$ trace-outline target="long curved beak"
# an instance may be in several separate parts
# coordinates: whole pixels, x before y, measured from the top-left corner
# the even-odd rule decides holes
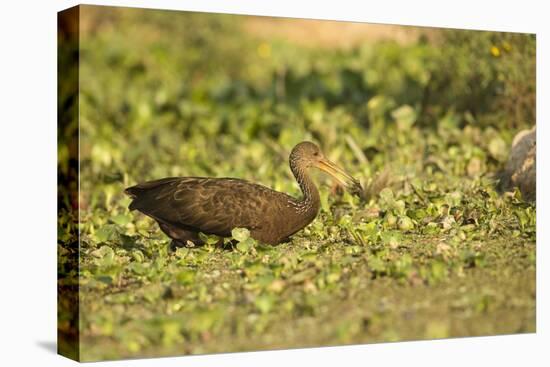
[[[325,172],[331,176],[346,188],[350,193],[360,195],[361,197],[363,190],[358,180],[357,180],[344,170],[326,158],[322,158],[317,162],[316,167]]]

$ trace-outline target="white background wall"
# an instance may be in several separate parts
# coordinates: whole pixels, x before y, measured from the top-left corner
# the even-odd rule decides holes
[[[41,0],[37,1],[5,1],[0,7],[0,366],[62,366],[75,364],[55,354],[56,326],[56,12],[78,3],[72,1]],[[540,143],[548,136],[549,109],[549,22],[544,1],[462,1],[384,0],[370,4],[366,1],[250,1],[242,0],[220,1],[206,0],[194,1],[142,0],[138,1],[91,1],[96,4],[132,6],[310,18],[526,32],[537,33],[537,91],[538,177],[537,334],[326,348],[126,361],[100,363],[96,365],[169,366],[177,365],[198,366],[215,365],[240,366],[315,366],[353,365],[386,366],[399,365],[446,366],[533,366],[548,365],[550,338],[548,293],[550,253],[547,239],[549,225],[548,172],[541,168],[547,166],[548,147]]]

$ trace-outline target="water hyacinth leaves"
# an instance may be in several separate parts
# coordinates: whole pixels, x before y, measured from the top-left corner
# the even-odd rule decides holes
[[[233,239],[239,242],[243,242],[250,238],[250,232],[248,229],[244,228],[234,228],[231,233],[232,233],[232,235]]]
[[[417,118],[417,114],[415,110],[411,106],[407,105],[404,105],[392,111],[391,115],[396,122],[398,129],[402,131],[408,131],[412,126],[415,122]]]
[[[114,237],[117,233],[117,227],[113,225],[105,225],[95,231],[95,240],[99,243],[103,243],[108,241],[114,238]]]
[[[250,237],[250,231],[245,228],[236,228],[232,230],[232,238],[237,241],[236,247],[238,251],[243,252],[247,252],[255,246],[256,242],[254,239]]]

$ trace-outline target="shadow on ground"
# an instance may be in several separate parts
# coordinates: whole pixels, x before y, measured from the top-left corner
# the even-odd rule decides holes
[[[55,341],[37,341],[36,344],[49,352],[56,354],[57,354],[57,342]]]

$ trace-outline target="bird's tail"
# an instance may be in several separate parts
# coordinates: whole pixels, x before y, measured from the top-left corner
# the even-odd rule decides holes
[[[124,190],[124,193],[134,200],[129,204],[129,210],[140,209],[140,202],[149,200],[152,195],[155,196],[159,194],[159,191],[164,191],[163,189],[166,185],[174,182],[180,178],[174,177],[167,178],[156,180],[138,184],[134,186],[129,187]]]

